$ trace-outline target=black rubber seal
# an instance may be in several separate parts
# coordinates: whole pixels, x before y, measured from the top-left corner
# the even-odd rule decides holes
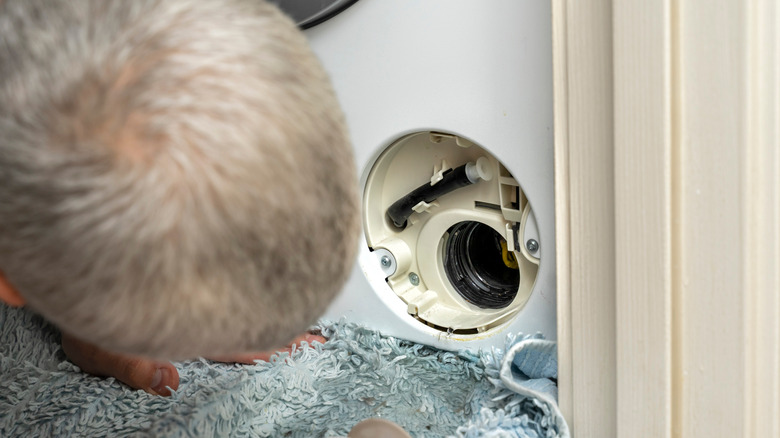
[[[508,306],[514,301],[519,288],[520,276],[518,268],[508,267],[503,258],[502,251],[506,250],[506,240],[492,228],[479,222],[465,221],[456,224],[448,230],[449,235],[444,248],[444,268],[450,282],[461,297],[471,304],[484,309],[500,309]]]
[[[325,15],[318,17],[317,19],[300,24],[299,27],[301,30],[305,30],[311,28],[328,20],[334,17],[350,7],[355,4],[359,0],[353,0],[346,3],[341,7],[332,11]]]

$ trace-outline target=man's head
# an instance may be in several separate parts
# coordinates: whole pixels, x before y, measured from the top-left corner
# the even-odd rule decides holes
[[[5,0],[0,11],[0,270],[31,307],[69,333],[110,350],[168,358],[234,353],[282,345],[314,321],[341,286],[352,263],[358,225],[356,182],[348,138],[341,113],[326,75],[295,25],[275,8],[260,0],[189,0],[79,1]]]

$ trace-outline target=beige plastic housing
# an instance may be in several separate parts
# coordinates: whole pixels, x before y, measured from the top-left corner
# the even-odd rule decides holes
[[[364,227],[368,246],[373,251],[393,259],[394,272],[389,272],[386,281],[395,294],[406,304],[408,313],[427,325],[448,333],[468,334],[483,333],[506,322],[519,312],[530,296],[537,277],[539,260],[526,249],[523,238],[528,218],[533,216],[526,198],[517,181],[499,161],[484,148],[464,138],[447,133],[427,131],[407,135],[392,143],[377,159],[368,176],[364,192]],[[448,279],[444,265],[444,243],[452,226],[465,221],[474,221],[489,226],[506,240],[506,249],[514,255],[519,273],[517,293],[511,303],[501,309],[486,309],[467,302]],[[475,163],[481,179],[472,185],[456,189],[429,203],[418,202],[404,229],[396,227],[385,213],[391,204],[426,182],[437,183],[444,172],[467,163]]]

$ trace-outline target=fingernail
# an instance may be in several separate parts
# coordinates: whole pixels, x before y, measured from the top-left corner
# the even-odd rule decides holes
[[[166,381],[169,376],[169,371],[165,368],[158,368],[155,372],[150,386],[152,390],[159,394],[163,394],[168,392]]]

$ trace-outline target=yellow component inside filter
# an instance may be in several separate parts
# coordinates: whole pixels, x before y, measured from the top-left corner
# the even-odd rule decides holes
[[[502,253],[502,258],[504,263],[506,267],[513,269],[518,269],[519,265],[513,252],[509,251],[507,245],[506,241],[502,241],[500,242]]]

